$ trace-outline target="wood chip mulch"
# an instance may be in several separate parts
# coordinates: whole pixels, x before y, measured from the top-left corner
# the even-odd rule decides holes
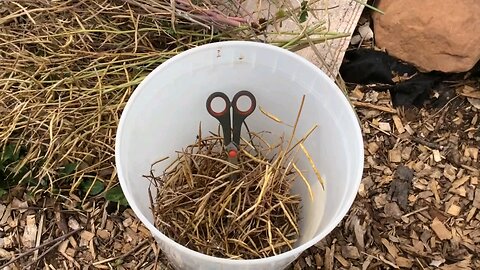
[[[462,95],[464,89],[479,89],[478,85],[468,86],[459,85],[452,89],[434,93],[438,100],[421,109],[393,109],[388,92],[382,93],[367,90],[357,86],[349,93],[360,119],[365,139],[365,167],[363,180],[357,198],[348,214],[337,228],[323,240],[308,250],[293,265],[289,269],[363,269],[434,269],[449,270],[480,269],[480,169],[479,151],[480,145],[479,110]],[[74,196],[56,201],[38,194],[27,194],[18,187],[0,201],[0,266],[15,259],[6,269],[170,269],[148,231],[135,217],[131,209],[124,209],[100,200],[93,199],[82,204],[82,200]]]
[[[365,144],[365,166],[364,175],[358,195],[348,215],[334,231],[314,247],[308,250],[290,269],[430,269],[453,270],[480,269],[480,197],[479,172],[480,124],[479,109],[463,97],[463,91],[472,86],[459,86],[439,92],[434,92],[431,104],[421,109],[392,108],[389,94],[363,90],[358,86],[349,94],[361,121]]]
[[[3,201],[0,205],[0,269],[4,270],[25,269],[153,269],[168,269],[163,263],[165,259],[162,255],[158,246],[152,238],[149,231],[142,225],[130,208],[123,207],[119,208],[116,204],[106,203],[102,200],[94,200],[83,202],[75,196],[71,196],[62,203],[50,197],[44,198],[40,195],[34,196],[41,199],[34,200],[20,188],[9,194],[9,202]]]

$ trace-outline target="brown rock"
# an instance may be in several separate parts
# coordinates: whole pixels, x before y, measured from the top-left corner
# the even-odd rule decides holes
[[[374,26],[376,45],[387,50],[389,54],[413,64],[422,71],[428,71],[437,70],[447,72],[462,72],[470,70],[480,59],[480,18],[480,0],[445,0],[441,1],[435,0],[380,0],[378,8],[386,14],[374,13]]]

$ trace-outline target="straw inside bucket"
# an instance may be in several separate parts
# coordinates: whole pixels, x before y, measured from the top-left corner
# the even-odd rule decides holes
[[[235,259],[251,259],[269,257],[292,249],[302,235],[299,222],[301,200],[313,200],[314,194],[302,169],[304,164],[300,165],[298,155],[308,165],[323,186],[323,181],[304,144],[309,137],[316,130],[317,124],[299,138],[295,140],[295,133],[302,110],[305,98],[303,97],[295,123],[291,128],[291,133],[286,136],[278,136],[275,142],[265,140],[262,135],[269,132],[250,132],[248,138],[244,138],[239,166],[226,162],[221,138],[218,132],[204,136],[200,127],[197,141],[178,152],[178,157],[159,174],[151,170],[149,175],[144,176],[150,180],[153,188],[151,202],[156,227],[170,238],[191,249],[213,256]],[[300,182],[308,191],[309,197],[302,198],[291,190],[294,182]],[[284,125],[280,118],[260,109],[269,121]],[[230,177],[234,173],[238,179],[232,181]]]

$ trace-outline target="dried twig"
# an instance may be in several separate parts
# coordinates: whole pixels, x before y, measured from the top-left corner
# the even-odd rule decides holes
[[[381,111],[389,113],[396,114],[397,112],[397,110],[384,106],[377,105],[365,102],[355,101],[351,101],[351,103],[355,106],[360,107],[364,107]]]

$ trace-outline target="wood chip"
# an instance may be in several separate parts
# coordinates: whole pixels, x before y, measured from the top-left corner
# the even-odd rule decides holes
[[[325,269],[328,270],[333,270],[333,265],[334,253],[334,249],[331,249],[327,247],[325,250]]]
[[[130,218],[125,219],[122,224],[124,225],[122,226],[128,227],[133,224],[133,222],[132,218],[128,217]]]
[[[143,225],[139,225],[138,227],[138,231],[144,236],[142,237],[147,237],[151,236],[151,232],[145,227]]]
[[[10,218],[11,212],[11,204],[8,204],[3,210],[2,217],[0,221],[0,225],[5,225],[7,223],[9,216]]]
[[[439,238],[441,240],[451,239],[452,238],[452,234],[438,218],[435,218],[432,223],[431,226],[432,229],[436,234]]]
[[[465,176],[453,182],[452,186],[453,188],[457,188],[465,184],[470,178],[470,176]]]
[[[69,240],[68,239],[63,241],[62,242],[58,247],[58,251],[61,253],[65,253],[65,252],[67,249],[69,244]]]
[[[466,188],[463,186],[460,187],[455,189],[455,188],[450,189],[449,191],[452,193],[459,195],[463,197],[466,197],[467,193]]]
[[[373,155],[378,151],[379,147],[377,143],[375,142],[370,142],[367,146],[367,150]]]
[[[92,240],[94,236],[94,234],[88,231],[84,230],[80,233],[80,237],[85,240],[88,241]]]
[[[369,267],[374,257],[372,256],[368,256],[366,260],[363,262],[362,266],[362,270],[367,270]]]
[[[412,151],[412,147],[408,147],[408,146],[404,148],[401,153],[401,156],[403,160],[410,160],[411,155]]]
[[[478,185],[478,177],[471,177],[471,179],[470,184],[475,186]]]
[[[424,253],[425,245],[423,242],[415,239],[412,239],[413,244],[413,248],[414,248],[417,254],[422,254]]]
[[[77,248],[78,246],[78,244],[74,237],[70,236],[68,239],[73,248]]]
[[[114,227],[113,221],[109,219],[106,222],[105,229],[109,231],[110,232],[112,232]]]
[[[396,202],[392,202],[385,204],[384,209],[385,214],[390,217],[396,218],[400,218],[403,214],[398,205]]]
[[[436,180],[432,180],[430,183],[430,189],[431,189],[433,193],[437,204],[441,204],[439,203],[441,202],[438,190],[438,182]]]
[[[343,267],[347,267],[347,269],[350,265],[350,263],[344,258],[339,254],[338,253],[334,256],[336,260],[337,258],[338,263],[339,261],[340,263]]]
[[[453,204],[448,208],[447,213],[454,216],[458,216],[460,214],[461,208],[461,207],[455,204]]]
[[[71,257],[75,257],[76,254],[76,250],[72,248],[67,248],[67,250],[65,252],[67,255]]]
[[[342,255],[347,258],[352,259],[359,259],[360,257],[359,251],[358,251],[357,247],[353,246],[343,246],[342,249]]]
[[[396,149],[393,149],[389,151],[388,154],[390,162],[398,163],[401,162],[401,154],[400,150]]]
[[[430,265],[436,267],[440,267],[440,265],[442,265],[446,260],[443,258],[439,258],[441,259],[435,259],[431,261]]]
[[[396,128],[400,134],[404,133],[405,131],[405,129],[401,120],[398,115],[393,115],[392,117]]]
[[[395,260],[396,263],[399,267],[404,268],[411,269],[413,265],[413,260],[411,259],[406,258],[402,257],[397,257]]]
[[[11,203],[11,207],[14,209],[18,209],[20,213],[23,213],[27,211],[28,205],[27,201],[21,201],[17,198],[14,198]]]
[[[394,246],[396,245],[391,244],[387,239],[383,238],[381,240],[382,244],[386,247],[388,251],[393,258],[397,258],[399,250]]]
[[[96,253],[93,241],[90,240],[89,243],[88,247],[93,259],[97,258],[96,257]]]
[[[399,269],[399,266],[390,261],[386,259],[381,255],[380,254],[379,258],[381,261],[389,265],[395,269]]]
[[[0,258],[5,259],[11,259],[13,257],[14,253],[15,252],[4,250],[6,249],[0,248]]]
[[[1,238],[0,239],[0,248],[5,248],[9,249],[15,246],[14,234]]]
[[[357,100],[362,100],[364,96],[364,94],[361,90],[361,86],[359,85],[357,85],[351,93],[351,97]]]
[[[461,93],[460,95],[470,98],[475,99],[480,99],[480,91],[473,91],[475,92],[465,93]]]
[[[317,252],[314,256],[315,263],[317,266],[318,267],[322,266],[323,264],[323,260],[320,254],[318,253]]]
[[[479,207],[480,209],[480,187],[475,190],[475,196],[473,202],[473,206],[478,209]]]
[[[435,163],[436,162],[441,162],[442,160],[442,158],[440,154],[439,150],[435,149],[433,150],[432,151]]]
[[[477,209],[476,207],[472,207],[469,211],[467,215],[466,220],[467,222],[471,222],[470,221],[474,216]]]
[[[35,246],[37,231],[37,227],[35,219],[35,215],[28,215],[26,218],[26,224],[22,238],[22,242],[24,246],[31,248]]]
[[[451,264],[442,266],[440,269],[443,270],[468,270],[472,269],[471,267],[472,263],[470,258],[472,257],[470,255],[467,259]]]
[[[443,174],[446,178],[453,182],[456,178],[456,174],[457,168],[449,164],[448,163],[445,167]]]
[[[311,267],[312,265],[312,261],[310,256],[309,256],[305,258],[305,262],[307,265],[307,266]]]
[[[388,132],[391,132],[391,127],[389,123],[387,122],[379,122],[378,127],[379,125],[380,130]]]
[[[99,230],[98,229],[97,234],[100,238],[104,240],[108,240],[110,237],[110,232],[106,230]]]
[[[479,160],[478,159],[478,157],[479,149],[474,147],[468,147],[466,148],[465,149],[464,156],[466,157],[470,157],[475,161]]]
[[[75,219],[74,218],[70,218],[68,221],[68,225],[72,230],[76,230],[80,228],[79,222]]]
[[[406,126],[405,124],[405,130],[411,135],[413,135],[415,132],[410,126],[408,123]]]

